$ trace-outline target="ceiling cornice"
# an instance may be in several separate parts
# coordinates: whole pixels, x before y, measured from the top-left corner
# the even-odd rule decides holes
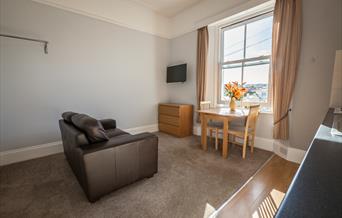
[[[96,0],[96,7],[94,7],[94,0],[83,0],[81,6],[77,0],[31,0],[33,1],[89,17],[131,29],[143,32],[160,37],[168,39],[172,39],[193,31],[203,26],[207,25],[266,2],[271,2],[275,0],[207,0],[201,1],[193,6],[182,11],[182,12],[171,18],[161,15],[150,8],[137,3],[133,0],[128,1],[110,0]]]
[[[132,17],[126,16],[119,17],[114,15],[108,15],[111,13],[98,13],[87,8],[83,4],[83,8],[72,5],[66,1],[50,0],[31,0],[34,2],[40,3],[67,11],[82,15],[113,24],[117,25],[131,29],[143,32],[160,37],[168,39],[172,38],[171,37],[170,28],[170,19],[159,14],[147,8],[144,10],[149,10],[151,11],[143,11],[144,9],[140,12],[145,15],[145,19],[138,17],[136,19],[132,19]],[[102,11],[106,11],[106,7],[103,7]],[[141,9],[138,8],[137,7],[136,11]],[[108,12],[111,9],[107,8]],[[156,25],[156,21],[158,22]]]

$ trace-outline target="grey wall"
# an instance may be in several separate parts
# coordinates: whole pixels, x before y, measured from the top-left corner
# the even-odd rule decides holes
[[[49,55],[44,55],[42,45],[35,43],[19,40],[0,38],[0,80],[0,125],[1,150],[6,150],[24,146],[36,145],[60,140],[58,121],[62,112],[69,110],[91,114],[98,118],[113,118],[117,119],[119,127],[128,128],[157,123],[157,103],[168,100],[165,68],[169,62],[170,44],[169,40],[163,39],[147,34],[82,16],[26,0],[0,0],[0,31],[15,34],[44,39],[49,41]]]
[[[113,117],[117,119],[120,127],[127,128],[157,123],[157,103],[167,101],[196,104],[196,31],[171,40],[162,39],[151,35],[110,24],[26,0],[0,0],[0,31],[50,40],[49,55],[44,55],[42,45],[29,42],[0,38],[0,150],[5,150],[60,140],[57,121],[63,111],[72,110],[91,114],[99,118]],[[342,2],[338,0],[321,1],[317,0],[303,0],[303,37],[299,69],[293,102],[293,111],[291,115],[290,145],[297,148],[306,149],[312,138],[328,107],[335,50],[342,48]],[[165,65],[188,62],[187,83],[165,84]],[[267,138],[272,138],[272,115],[263,114],[260,118],[257,136]]]
[[[186,103],[196,105],[196,62],[197,40],[197,32],[192,32],[171,40],[171,54],[169,62],[170,65],[183,63],[187,63],[187,79],[185,83],[170,83],[167,85],[170,99],[171,102],[178,103]]]
[[[291,146],[302,149],[307,149],[316,131],[323,119],[329,106],[331,83],[336,49],[337,50],[342,48],[342,0],[329,0],[325,1],[317,0],[303,0],[303,26],[302,45],[300,61],[294,95],[293,102],[293,110],[291,118],[290,142]]]
[[[342,1],[338,0],[330,0],[326,1],[316,0],[303,0],[303,34],[300,60],[295,90],[293,100],[293,111],[290,118],[290,146],[293,147],[306,150],[310,143],[329,106],[331,83],[335,53],[336,50],[341,49],[342,45]],[[192,32],[171,40],[171,60],[174,62],[185,60],[191,63],[194,67],[189,73],[192,79],[188,84],[180,85],[176,85],[170,89],[170,98],[176,101],[196,103],[196,95],[195,90],[196,84],[195,80],[196,46],[196,32]],[[265,138],[272,138],[272,126],[273,119],[271,114],[261,114],[258,123],[257,132],[257,136]]]

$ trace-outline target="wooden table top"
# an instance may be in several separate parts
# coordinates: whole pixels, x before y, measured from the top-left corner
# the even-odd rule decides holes
[[[219,107],[217,108],[213,108],[202,110],[197,110],[198,113],[202,113],[216,115],[220,116],[235,117],[244,117],[248,116],[249,110],[247,109],[242,108],[238,108],[234,111],[230,110],[230,108],[224,107]]]

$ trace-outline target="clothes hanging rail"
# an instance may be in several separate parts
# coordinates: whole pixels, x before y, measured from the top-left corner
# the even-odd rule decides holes
[[[5,34],[0,34],[1,37],[4,37],[17,39],[31,41],[42,43],[44,44],[44,53],[47,54],[48,54],[48,41],[37,39],[30,38],[13,35]]]

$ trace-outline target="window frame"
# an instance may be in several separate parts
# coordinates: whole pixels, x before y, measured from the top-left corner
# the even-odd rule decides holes
[[[242,106],[248,106],[254,104],[260,104],[262,108],[267,108],[267,112],[272,110],[272,77],[271,65],[272,61],[271,59],[271,55],[264,55],[256,57],[239,59],[240,60],[228,61],[224,62],[224,45],[223,41],[224,37],[224,32],[231,29],[241,26],[245,26],[246,29],[246,24],[250,23],[269,17],[273,16],[273,9],[250,17],[243,18],[236,22],[228,24],[226,23],[218,26],[218,31],[219,41],[218,39],[219,47],[218,75],[217,96],[217,103],[220,105],[227,104],[230,100],[222,100],[222,75],[223,65],[231,64],[236,63],[241,63],[243,66],[247,61],[252,61],[269,60],[269,78],[268,97],[266,103],[260,102],[244,102],[242,99]],[[244,58],[246,55],[246,36],[247,32],[245,28],[244,35]],[[243,80],[244,72],[242,69],[241,81]]]

